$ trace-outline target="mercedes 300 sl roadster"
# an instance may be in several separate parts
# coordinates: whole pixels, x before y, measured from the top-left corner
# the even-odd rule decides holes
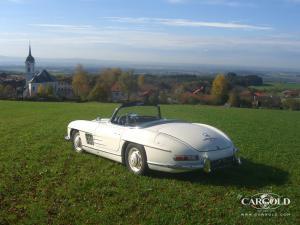
[[[145,174],[148,169],[170,172],[181,172],[202,169],[206,172],[210,172],[217,168],[222,168],[231,165],[237,165],[241,164],[239,152],[227,135],[215,128],[206,124],[194,123],[190,123],[177,120],[162,119],[159,105],[149,105],[142,103],[126,103],[115,109],[111,118],[105,119],[98,118],[92,121],[78,120],[71,122],[68,126],[66,140],[71,140],[75,151],[80,152],[86,151],[121,163],[125,164],[129,170],[135,174],[140,175]]]

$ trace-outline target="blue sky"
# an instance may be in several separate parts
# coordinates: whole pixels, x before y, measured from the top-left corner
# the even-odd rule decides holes
[[[28,51],[28,41],[31,40],[33,54],[37,59],[48,58],[73,58],[119,60],[135,62],[184,63],[253,66],[295,68],[300,69],[300,0],[165,0],[5,0],[0,0],[0,55],[25,57]]]

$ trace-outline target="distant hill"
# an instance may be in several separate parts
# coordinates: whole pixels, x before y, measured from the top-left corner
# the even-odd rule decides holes
[[[218,73],[223,73],[234,72],[242,76],[245,75],[258,75],[263,77],[265,81],[288,82],[300,82],[300,71],[292,69],[264,68],[259,68],[243,66],[208,65],[201,64],[197,65],[193,64],[151,63],[141,63],[121,61],[72,58],[40,58],[36,57],[37,62],[36,67],[38,69],[47,68],[50,72],[59,73],[72,74],[77,64],[82,64],[86,70],[92,73],[98,73],[99,71],[109,67],[118,67],[125,70],[129,69],[133,69],[135,73],[142,74],[165,75],[187,75],[214,76]],[[7,71],[24,72],[24,63],[25,57],[16,57],[0,56],[0,71]]]

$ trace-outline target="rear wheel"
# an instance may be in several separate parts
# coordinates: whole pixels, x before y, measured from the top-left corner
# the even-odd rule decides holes
[[[125,158],[126,165],[129,170],[130,171],[135,174],[138,175],[144,175],[147,171],[148,170],[147,159],[145,151],[143,147],[139,145],[135,144],[129,144],[126,149]]]
[[[73,135],[73,147],[76,152],[80,153],[84,151],[82,147],[82,143],[80,135],[78,131],[76,131]]]

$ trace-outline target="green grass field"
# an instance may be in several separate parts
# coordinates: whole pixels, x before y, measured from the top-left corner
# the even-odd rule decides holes
[[[95,103],[45,103],[0,101],[0,224],[154,224],[299,224],[300,214],[300,112],[272,110],[232,109],[217,107],[171,105],[162,107],[163,117],[176,118],[194,122],[208,123],[219,128],[228,134],[241,150],[244,163],[240,168],[220,170],[210,174],[205,174],[200,171],[182,174],[171,174],[156,172],[151,172],[148,176],[140,177],[130,174],[123,165],[89,154],[78,154],[73,151],[70,143],[65,141],[66,127],[69,122],[76,119],[92,119],[99,115],[109,117],[116,105]],[[292,203],[287,207],[282,207],[273,212],[273,216],[244,216],[240,213],[257,213],[254,209],[242,206],[239,201],[240,196],[249,196],[263,192],[270,192],[290,198]]]
[[[266,91],[280,91],[291,90],[295,90],[300,89],[300,83],[266,83],[265,85],[259,86],[251,86],[249,87],[253,88],[257,90]]]

